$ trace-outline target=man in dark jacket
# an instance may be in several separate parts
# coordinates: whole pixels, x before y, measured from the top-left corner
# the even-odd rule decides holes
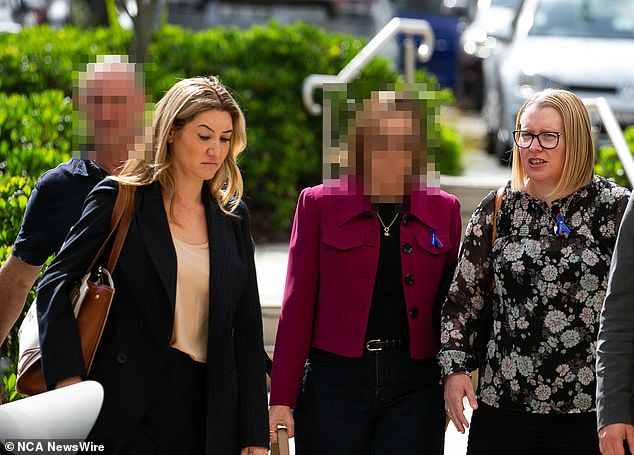
[[[59,251],[68,233],[81,214],[84,199],[94,186],[106,176],[117,172],[117,168],[128,158],[141,158],[150,147],[146,139],[145,116],[146,109],[143,76],[138,66],[128,62],[125,56],[103,56],[95,63],[87,64],[85,70],[80,72],[74,86],[77,115],[74,130],[76,144],[74,158],[46,172],[38,179],[28,201],[21,228],[10,255],[0,269],[0,343],[1,345],[23,309],[27,295],[47,259]]]

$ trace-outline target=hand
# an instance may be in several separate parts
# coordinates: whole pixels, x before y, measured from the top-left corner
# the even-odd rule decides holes
[[[81,382],[82,380],[80,376],[75,376],[61,380],[56,383],[55,389],[57,389],[77,383]]]
[[[634,449],[634,426],[630,424],[618,423],[607,425],[599,430],[598,434],[601,454],[606,455],[625,455],[624,443],[626,442],[631,453]]]
[[[294,420],[289,406],[278,405],[270,406],[269,413],[269,422],[271,443],[277,443],[277,427],[282,426],[286,427],[289,438],[294,437]]]
[[[269,449],[265,447],[253,446],[248,446],[250,447],[246,447],[241,450],[240,455],[268,455],[269,451]]]
[[[475,410],[478,407],[476,397],[470,377],[463,372],[459,372],[449,374],[445,381],[444,395],[445,409],[449,417],[459,433],[464,433],[466,428],[470,426],[464,414],[463,397],[467,396],[471,408]]]

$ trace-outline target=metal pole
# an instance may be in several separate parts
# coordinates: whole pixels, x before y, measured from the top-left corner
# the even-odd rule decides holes
[[[594,100],[594,103],[612,143],[618,155],[626,175],[631,185],[634,183],[634,159],[625,139],[619,124],[615,117],[611,108],[604,97],[599,97]]]
[[[412,84],[415,80],[416,60],[416,52],[414,39],[410,35],[404,39],[403,43],[404,51],[404,61],[405,81]]]
[[[322,111],[321,105],[315,103],[312,96],[315,89],[323,87],[323,84],[337,82],[346,83],[356,77],[359,73],[380,50],[382,46],[400,32],[409,35],[421,36],[424,46],[419,47],[418,52],[412,51],[412,64],[406,64],[406,71],[411,72],[405,76],[408,82],[413,82],[416,58],[422,62],[427,62],[433,54],[435,37],[431,25],[426,21],[419,19],[394,18],[380,30],[354,58],[336,75],[311,74],[304,81],[302,88],[302,97],[307,110],[314,115],[319,115]],[[407,37],[412,43],[412,48],[415,46],[411,37]]]

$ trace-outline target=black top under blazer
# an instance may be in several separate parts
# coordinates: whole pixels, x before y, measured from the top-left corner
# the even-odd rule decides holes
[[[49,389],[65,377],[80,376],[101,382],[105,391],[104,403],[89,440],[112,441],[114,454],[119,451],[147,408],[166,360],[173,328],[176,288],[177,260],[158,183],[137,187],[132,222],[116,267],[112,274],[116,290],[107,323],[90,372],[86,375],[78,333],[69,297],[73,285],[81,279],[108,233],[118,186],[117,182],[107,178],[95,187],[86,200],[81,218],[70,232],[63,247],[40,281],[37,294],[38,316],[44,376]],[[266,379],[261,314],[254,261],[254,251],[246,205],[242,201],[237,211],[239,218],[223,214],[205,186],[201,193],[206,213],[210,255],[209,312],[207,367],[207,397],[206,454],[238,454],[242,446],[268,446],[268,424]]]

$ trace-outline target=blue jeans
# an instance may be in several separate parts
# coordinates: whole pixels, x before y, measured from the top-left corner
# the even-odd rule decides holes
[[[367,352],[360,358],[347,358],[317,350],[311,350],[306,366],[303,386],[294,414],[296,426],[295,445],[297,455],[323,454],[336,455],[395,455],[442,455],[444,445],[445,415],[443,407],[443,390],[440,384],[440,371],[435,359],[412,360],[407,352],[393,351]]]

